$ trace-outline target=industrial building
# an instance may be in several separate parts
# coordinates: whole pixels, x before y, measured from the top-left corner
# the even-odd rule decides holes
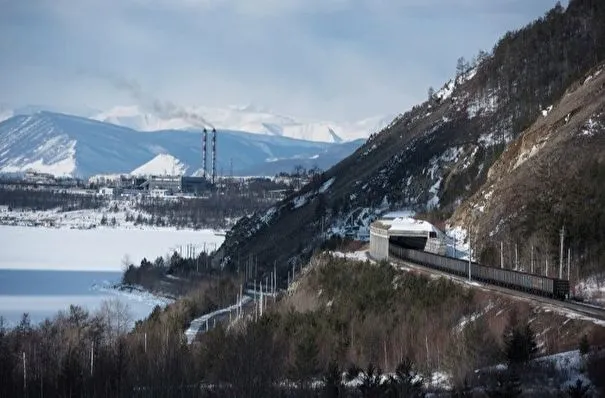
[[[429,252],[445,256],[447,247],[444,233],[427,221],[417,220],[404,215],[392,217],[386,216],[372,223],[370,227],[370,255],[377,260],[388,260],[389,256],[389,248],[390,244],[396,244],[401,247]]]
[[[175,193],[180,192],[181,188],[181,176],[150,176],[141,186],[142,188],[150,191],[155,190],[164,190],[171,193]]]
[[[181,179],[181,192],[191,194],[199,195],[203,193],[207,192],[211,190],[211,184],[206,178],[202,177],[197,177],[183,176]]]

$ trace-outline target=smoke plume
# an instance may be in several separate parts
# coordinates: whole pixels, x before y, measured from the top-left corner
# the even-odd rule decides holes
[[[137,81],[114,77],[111,79],[114,86],[118,89],[126,92],[144,109],[152,112],[161,118],[166,119],[179,118],[184,120],[199,128],[209,128],[213,130],[214,126],[198,113],[190,111],[169,101],[162,101],[143,91],[140,85]]]

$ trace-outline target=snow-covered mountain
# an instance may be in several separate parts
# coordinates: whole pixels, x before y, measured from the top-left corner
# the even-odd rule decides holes
[[[378,117],[370,118],[351,123],[335,123],[323,121],[302,121],[291,117],[276,114],[264,109],[253,106],[223,108],[199,107],[186,108],[188,113],[201,116],[218,128],[260,134],[265,134],[321,142],[345,142],[368,137],[372,133],[379,131],[393,120],[394,116]],[[110,123],[142,131],[153,131],[171,129],[186,129],[199,127],[200,124],[182,117],[172,117],[168,118],[142,110],[137,106],[120,106],[93,116],[92,119]]]
[[[14,115],[13,111],[9,109],[3,108],[1,105],[0,108],[0,122],[1,122],[8,119]]]
[[[48,112],[39,112],[29,115],[17,115],[0,123],[0,172],[20,172],[31,169],[56,175],[85,177],[98,174],[141,172],[162,172],[193,173],[201,168],[201,135],[200,131],[170,130],[142,132],[128,128],[70,115]],[[217,174],[222,175],[230,173],[232,167],[235,175],[272,175],[281,171],[292,171],[295,165],[301,165],[308,168],[314,166],[326,169],[351,153],[361,145],[364,140],[359,140],[340,144],[299,140],[284,137],[255,134],[237,131],[219,129],[217,135]]]
[[[159,154],[148,162],[132,171],[130,174],[135,176],[158,175],[169,175],[173,176],[178,175],[184,175],[188,169],[187,165],[183,164],[180,160],[169,154]]]

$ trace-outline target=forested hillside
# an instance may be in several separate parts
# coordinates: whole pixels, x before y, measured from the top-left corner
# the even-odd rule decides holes
[[[404,207],[430,213],[433,219],[445,220],[466,199],[476,192],[486,180],[488,171],[504,150],[576,81],[605,59],[605,4],[591,0],[572,0],[567,9],[557,6],[540,19],[520,30],[505,34],[490,53],[481,53],[470,64],[461,59],[457,66],[456,77],[435,93],[431,91],[428,100],[395,119],[388,127],[373,136],[356,152],[323,174],[322,178],[263,214],[244,219],[229,233],[218,258],[223,266],[238,268],[238,259],[257,258],[260,270],[272,269],[274,260],[282,271],[280,277],[286,279],[286,270],[301,257],[307,257],[324,241],[325,233],[363,230],[379,211]]]
[[[520,138],[511,144],[491,169],[487,180],[483,187],[455,212],[452,223],[470,228],[475,239],[475,249],[485,264],[499,265],[501,247],[506,264],[513,264],[515,247],[521,267],[529,271],[533,264],[535,272],[546,273],[546,263],[550,264],[548,273],[553,276],[558,270],[560,257],[559,236],[561,228],[565,228],[563,262],[571,254],[574,271],[570,276],[573,281],[603,270],[605,255],[605,193],[603,184],[605,176],[605,118],[605,65],[600,65],[572,85],[557,103],[540,117]]]

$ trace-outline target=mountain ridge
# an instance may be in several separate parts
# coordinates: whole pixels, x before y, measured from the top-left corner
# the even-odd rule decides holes
[[[0,172],[16,172],[31,169],[58,175],[85,176],[104,174],[128,173],[150,161],[159,154],[169,154],[177,158],[192,170],[201,168],[201,131],[173,130],[142,132],[81,117],[53,112],[39,112],[31,115],[16,115],[0,123]],[[221,175],[230,172],[232,158],[234,173],[245,175],[274,175],[281,171],[290,171],[298,164],[308,167],[315,165],[321,168],[328,167],[362,144],[360,140],[341,144],[315,142],[226,130],[219,130],[217,134],[217,173]],[[271,161],[278,158],[279,162]]]
[[[197,106],[185,108],[188,113],[202,115],[214,125],[224,129],[250,132],[250,133],[280,136],[311,141],[336,143],[353,141],[357,139],[365,139],[372,133],[379,130],[392,120],[393,116],[379,116],[348,123],[340,123],[324,121],[309,121],[299,120],[291,116],[286,116],[253,106],[218,108]],[[198,127],[197,123],[192,123],[184,118],[176,117],[165,118],[152,112],[145,111],[136,106],[119,106],[92,116],[92,119],[123,126],[142,131],[152,131],[172,129],[189,129]]]

